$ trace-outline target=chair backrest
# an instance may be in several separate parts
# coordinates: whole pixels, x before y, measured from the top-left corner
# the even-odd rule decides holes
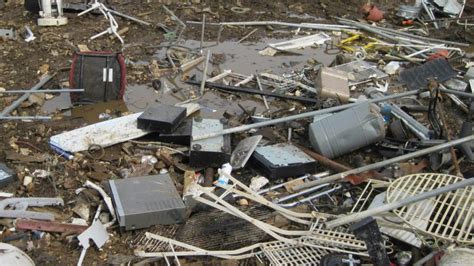
[[[81,93],[71,93],[71,100],[73,103],[84,102],[98,102],[123,99],[126,83],[126,70],[123,55],[120,53],[97,51],[89,51],[87,52],[80,52],[75,54],[73,60],[70,72],[69,80],[71,88],[80,88],[85,90]]]

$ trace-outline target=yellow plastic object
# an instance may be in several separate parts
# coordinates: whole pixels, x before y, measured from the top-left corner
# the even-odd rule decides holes
[[[368,51],[374,49],[377,45],[378,44],[382,42],[377,39],[372,37],[371,37],[358,33],[354,33],[348,32],[351,36],[347,38],[340,41],[338,47],[352,53],[354,53],[361,50]]]

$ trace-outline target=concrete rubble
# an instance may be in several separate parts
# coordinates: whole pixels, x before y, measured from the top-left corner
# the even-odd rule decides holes
[[[428,265],[464,265],[473,257],[474,227],[474,5],[469,1],[444,0],[384,1],[248,1],[244,0],[194,1],[73,1],[0,1],[0,248],[0,264],[13,265]]]

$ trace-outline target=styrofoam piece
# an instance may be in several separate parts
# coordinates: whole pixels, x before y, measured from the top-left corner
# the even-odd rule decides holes
[[[117,118],[94,124],[56,135],[50,138],[50,144],[63,150],[72,153],[88,150],[91,145],[98,145],[102,147],[106,147],[133,139],[141,137],[149,133],[148,131],[142,130],[137,128],[137,119],[142,113],[138,113]]]

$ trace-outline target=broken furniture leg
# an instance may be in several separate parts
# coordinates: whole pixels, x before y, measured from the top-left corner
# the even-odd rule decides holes
[[[118,28],[118,24],[108,8],[102,3],[97,0],[94,0],[90,8],[78,14],[78,17],[95,10],[96,9],[97,9],[101,12],[108,21],[110,26],[104,31],[91,37],[90,39],[92,40],[97,38],[108,33],[109,34],[114,34],[120,41],[123,45],[124,41],[123,39],[117,32]]]

